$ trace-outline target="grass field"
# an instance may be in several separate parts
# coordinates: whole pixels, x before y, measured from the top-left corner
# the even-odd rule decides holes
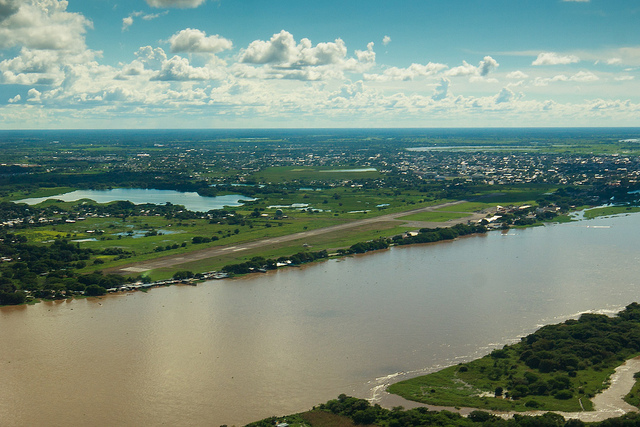
[[[435,222],[446,222],[446,221],[469,217],[469,215],[465,213],[458,212],[436,211],[431,212],[426,212],[415,214],[413,214],[401,217],[404,220],[416,221]]]
[[[633,213],[640,212],[640,207],[620,206],[607,206],[609,207],[604,207],[589,209],[584,212],[584,217],[588,219],[604,216],[616,215]]]

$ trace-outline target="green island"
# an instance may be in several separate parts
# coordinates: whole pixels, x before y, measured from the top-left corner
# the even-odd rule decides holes
[[[392,384],[387,390],[410,400],[440,407],[448,407],[452,410],[433,411],[423,407],[407,410],[400,407],[385,409],[368,401],[342,395],[305,413],[279,418],[273,418],[250,424],[254,427],[270,426],[284,421],[293,426],[346,426],[353,425],[400,426],[440,425],[461,426],[578,426],[582,425],[607,426],[640,426],[640,414],[634,412],[602,421],[587,423],[573,417],[555,413],[582,413],[595,410],[591,398],[609,387],[611,374],[623,362],[640,354],[640,304],[633,303],[613,317],[600,314],[584,313],[577,319],[568,320],[560,324],[545,326],[512,345],[508,345],[474,361],[453,366],[431,374]],[[624,400],[636,407],[640,402],[640,381],[636,383]],[[462,407],[473,408],[466,417],[454,411]],[[510,413],[514,416],[507,419],[500,417],[499,413]],[[530,410],[543,411],[534,415],[522,413]],[[640,379],[640,371],[633,378]]]

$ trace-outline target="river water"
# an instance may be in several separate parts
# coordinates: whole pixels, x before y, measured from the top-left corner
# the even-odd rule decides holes
[[[453,242],[401,248],[244,278],[157,289],[115,296],[0,309],[0,426],[138,425],[238,425],[270,416],[302,411],[343,393],[370,398],[376,386],[392,375],[412,376],[485,354],[491,349],[509,343],[538,328],[590,310],[613,314],[632,301],[639,301],[640,249],[636,239],[640,230],[640,215],[630,215],[463,238]]]

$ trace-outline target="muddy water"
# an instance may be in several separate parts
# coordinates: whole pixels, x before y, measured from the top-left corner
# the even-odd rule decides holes
[[[238,425],[272,415],[301,411],[345,392],[368,398],[389,374],[426,372],[483,354],[539,327],[590,310],[613,312],[639,299],[640,248],[635,240],[640,228],[640,216],[635,215],[473,237],[449,243],[396,249],[377,254],[324,263],[304,269],[293,268],[251,278],[204,283],[194,287],[174,287],[110,297],[0,309],[0,426],[136,425]]]

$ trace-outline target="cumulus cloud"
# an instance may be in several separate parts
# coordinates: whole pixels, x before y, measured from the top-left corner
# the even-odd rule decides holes
[[[509,102],[515,99],[516,99],[516,95],[513,91],[508,88],[503,88],[500,92],[496,97],[495,102],[497,104]]]
[[[79,50],[85,48],[84,37],[87,28],[91,27],[91,22],[79,13],[71,13],[66,11],[68,1],[54,0],[27,0],[19,2],[5,0],[0,11],[4,19],[0,20],[0,48],[8,48],[18,46],[22,46],[34,49],[67,50]]]
[[[232,48],[232,42],[218,35],[206,36],[205,32],[195,29],[187,28],[173,35],[169,40],[171,52],[208,53],[215,54]]]
[[[440,101],[444,99],[448,96],[449,92],[449,90],[450,80],[449,80],[445,78],[441,78],[440,82],[436,88],[435,89],[432,98],[435,101]]]
[[[269,41],[256,40],[252,42],[242,54],[240,59],[242,63],[259,64],[273,64],[283,66],[300,67],[314,65],[325,65],[339,62],[345,58],[347,51],[344,41],[338,38],[334,42],[320,43],[314,47],[309,39],[303,38],[297,45],[292,34],[284,30],[279,33],[273,35]]]
[[[535,66],[546,65],[563,65],[580,62],[580,58],[574,55],[560,55],[554,52],[541,52],[538,56],[531,64]]]
[[[390,37],[387,35],[386,34],[383,38],[382,42],[384,46],[387,46],[391,41],[391,37]]]
[[[363,63],[375,63],[376,55],[375,51],[373,50],[374,44],[375,43],[371,42],[367,44],[367,49],[366,51],[356,50],[355,53],[358,60],[359,61]]]
[[[27,101],[32,102],[41,102],[41,92],[37,90],[33,88],[29,90],[27,95],[28,95]]]
[[[170,81],[208,80],[210,80],[222,77],[214,70],[207,67],[194,67],[190,64],[188,59],[177,56],[175,56],[163,62],[160,72],[151,80]]]
[[[17,95],[13,97],[8,100],[9,103],[16,103],[20,102],[22,98],[20,94]]]
[[[463,65],[456,67],[452,68],[446,72],[446,75],[454,77],[463,76],[476,76],[485,77],[492,71],[499,66],[498,62],[490,56],[485,56],[483,60],[479,64],[477,67],[470,64],[463,60]]]
[[[518,71],[514,71],[507,74],[506,77],[510,79],[524,79],[529,77],[528,75],[521,71],[517,70]]]
[[[372,81],[409,81],[419,77],[426,77],[434,75],[447,68],[447,65],[436,63],[430,63],[424,65],[415,63],[406,68],[391,67],[387,69],[381,74],[365,74],[364,79]]]
[[[206,2],[206,0],[146,0],[147,4],[152,7],[161,8],[195,8]]]
[[[308,39],[303,37],[298,44],[291,33],[284,30],[274,35],[268,41],[258,40],[251,42],[247,48],[242,50],[239,56],[239,63],[233,68],[238,76],[286,79],[317,80],[342,77],[344,71],[362,72],[374,65],[375,61],[375,54],[372,42],[368,44],[367,50],[355,50],[356,58],[348,58],[346,43],[341,39],[337,39],[332,42],[322,42],[315,45]]]

